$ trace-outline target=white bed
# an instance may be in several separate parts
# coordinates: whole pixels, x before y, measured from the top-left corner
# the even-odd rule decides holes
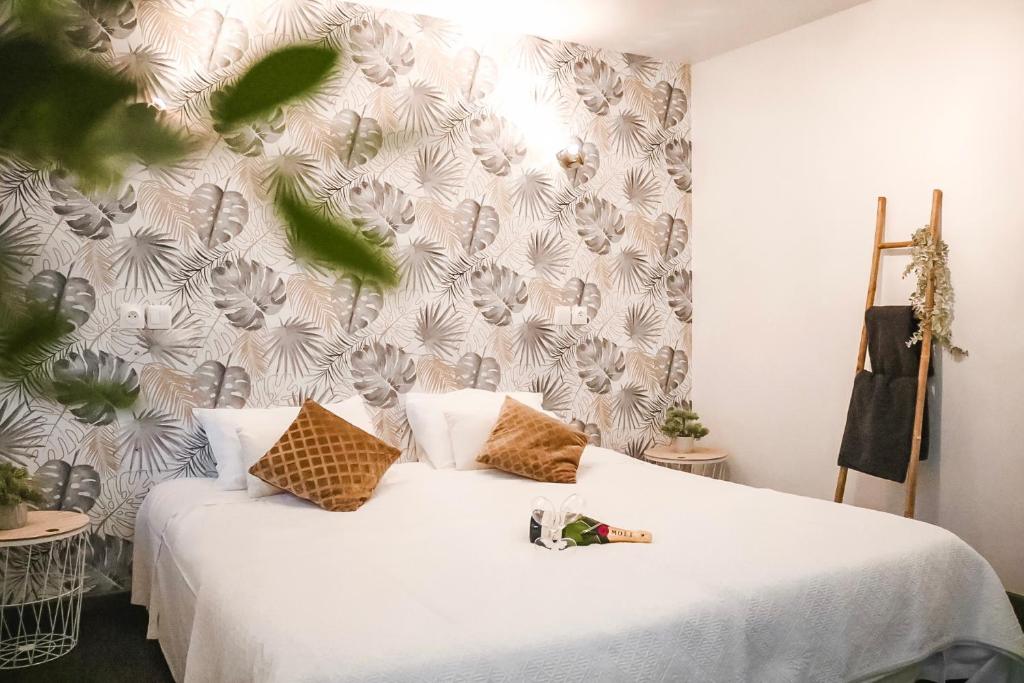
[[[961,540],[941,528],[887,514],[707,479],[652,466],[610,451],[588,447],[574,485],[543,484],[499,472],[435,470],[419,462],[392,466],[370,501],[354,513],[328,513],[287,494],[251,500],[244,491],[219,491],[210,480],[177,480],[158,485],[147,497],[137,523],[133,600],[150,608],[150,636],[159,638],[175,678],[189,683],[447,680],[536,680],[849,681],[913,675],[972,677],[974,681],[1024,680],[1024,638],[991,566]],[[590,515],[618,526],[652,530],[652,545],[618,544],[553,552],[527,543],[530,503],[539,494],[558,502],[574,490],[585,497]]]

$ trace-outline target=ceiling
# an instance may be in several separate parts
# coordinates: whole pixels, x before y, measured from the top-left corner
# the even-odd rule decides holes
[[[493,0],[362,0],[368,4],[449,19],[470,26],[479,26],[504,32],[529,34],[551,39],[569,40],[593,46],[693,63],[782,32],[861,3],[866,0],[508,0],[501,2]]]

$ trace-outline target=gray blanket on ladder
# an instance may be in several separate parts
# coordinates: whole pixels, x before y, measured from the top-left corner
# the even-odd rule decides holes
[[[921,347],[920,342],[909,348],[905,344],[917,328],[917,321],[910,306],[879,306],[868,309],[865,314],[868,336],[868,349],[872,371],[863,370],[856,375],[838,460],[840,466],[897,482],[905,482],[911,448]],[[928,425],[926,408],[920,459],[926,459],[928,447]]]

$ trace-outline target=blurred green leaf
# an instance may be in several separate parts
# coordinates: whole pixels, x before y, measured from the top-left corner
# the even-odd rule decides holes
[[[160,165],[183,155],[188,147],[183,136],[159,123],[153,110],[146,106],[128,104],[137,92],[131,82],[98,66],[74,60],[42,42],[28,38],[0,39],[0,72],[5,74],[4,96],[0,100],[0,149],[39,166],[59,165],[72,172],[83,185],[108,186],[117,182],[126,165],[136,160],[152,165]]]
[[[212,114],[217,128],[221,130],[259,117],[288,102],[311,93],[324,79],[340,58],[338,52],[329,48],[310,46],[291,46],[271,53],[250,67],[238,81],[224,89],[216,99]]]
[[[361,233],[349,220],[335,221],[320,215],[293,197],[281,194],[276,200],[277,208],[287,223],[286,232],[296,258],[348,274],[352,274],[375,281],[383,285],[395,285],[398,281],[398,274],[394,263],[388,253]]]

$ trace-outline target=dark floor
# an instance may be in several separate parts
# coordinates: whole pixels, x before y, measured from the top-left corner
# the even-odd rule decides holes
[[[0,672],[0,683],[174,683],[157,643],[145,639],[147,615],[143,608],[130,605],[128,594],[111,595],[87,598],[83,603],[80,642],[72,652],[52,662],[22,670]],[[1011,600],[1019,618],[1024,626],[1024,598],[1011,594]]]
[[[174,683],[157,642],[146,640],[147,614],[144,608],[130,605],[127,593],[86,598],[83,602],[79,643],[76,648],[66,655],[51,662],[20,670],[0,672],[0,683]]]

